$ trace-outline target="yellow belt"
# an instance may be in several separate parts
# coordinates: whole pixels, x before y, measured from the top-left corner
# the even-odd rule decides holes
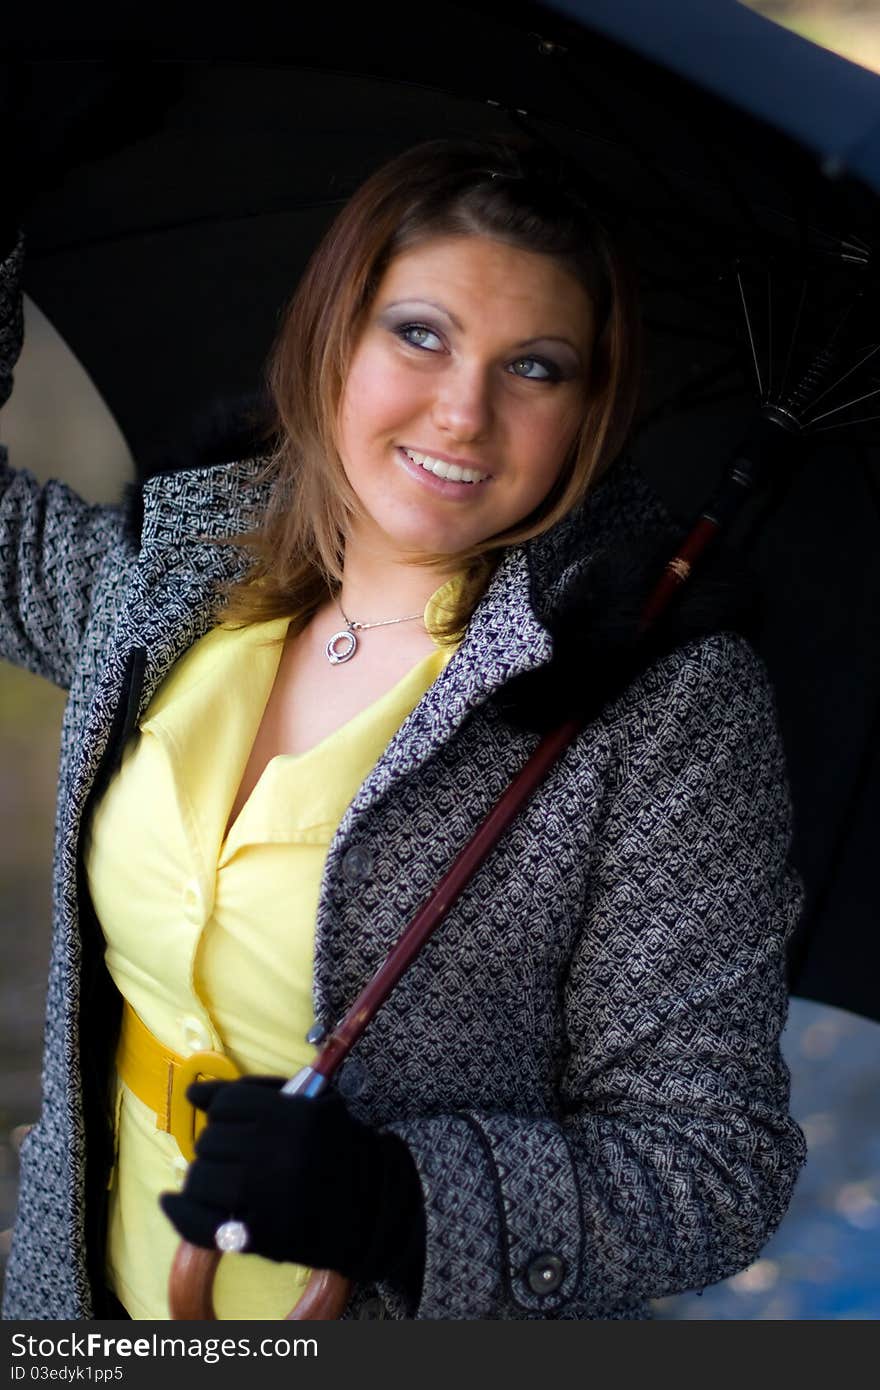
[[[149,1030],[128,1003],[124,1001],[121,1031],[116,1060],[117,1072],[122,1081],[140,1101],[156,1114],[156,1128],[173,1136],[185,1158],[190,1162],[195,1156],[195,1142],[206,1121],[206,1116],[188,1101],[185,1092],[191,1082],[211,1079],[233,1080],[242,1074],[230,1057],[215,1051],[203,1051],[184,1057],[165,1047]]]

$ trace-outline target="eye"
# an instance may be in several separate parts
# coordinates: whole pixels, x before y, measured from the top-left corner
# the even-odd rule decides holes
[[[539,375],[526,374],[515,370],[514,374],[522,376],[526,380],[555,382],[561,380],[561,373],[555,364],[545,359],[534,357],[523,357],[514,361],[511,365],[515,369],[523,365],[537,366],[543,374]]]
[[[422,324],[405,324],[394,330],[397,336],[401,338],[408,345],[432,352],[438,349],[430,347],[425,343],[425,338],[434,338],[439,341],[438,336],[432,329]]]

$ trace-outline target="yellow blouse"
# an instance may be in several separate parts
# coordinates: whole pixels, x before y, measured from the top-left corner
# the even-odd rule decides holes
[[[389,741],[454,654],[456,644],[438,645],[389,691],[305,754],[272,757],[226,836],[224,831],[280,662],[282,643],[262,644],[285,635],[290,618],[255,623],[238,632],[218,625],[187,650],[157,690],[91,820],[84,859],[91,895],[107,941],[106,964],[120,992],[163,1045],[184,1056],[207,1048],[226,1052],[244,1073],[294,1075],[315,1052],[303,1039],[314,1021],[311,995],[315,915],[327,849],[346,808]],[[117,1162],[111,1180],[107,1264],[108,1283],[134,1319],[168,1319],[167,1279],[179,1238],[158,1205],[159,1193],[181,1187],[187,1166],[172,1136],[155,1128],[155,1115],[117,1080],[116,1103]],[[300,1295],[309,1271],[299,1266],[233,1254],[222,1257],[215,1285],[215,1306],[219,1319],[283,1318]],[[461,578],[453,578],[436,590],[425,607],[425,625],[432,635],[438,609]]]

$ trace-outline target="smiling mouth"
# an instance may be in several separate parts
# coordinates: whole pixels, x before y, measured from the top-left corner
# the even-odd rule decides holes
[[[415,464],[433,475],[446,481],[461,483],[467,485],[474,485],[487,481],[492,475],[486,472],[449,463],[404,446],[400,446],[403,453]]]

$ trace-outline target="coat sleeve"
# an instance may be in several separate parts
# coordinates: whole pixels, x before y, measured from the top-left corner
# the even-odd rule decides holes
[[[787,1011],[784,947],[802,909],[803,884],[787,862],[792,812],[772,690],[762,660],[741,637],[724,632],[693,643],[655,664],[605,713],[610,759],[604,815],[590,868],[589,891],[562,994],[568,1049],[559,1073],[557,1114],[534,1117],[471,1112],[412,1119],[390,1125],[409,1145],[420,1173],[427,1220],[427,1257],[417,1318],[630,1317],[643,1300],[710,1285],[751,1264],[783,1216],[806,1151],[801,1131],[788,1114],[789,1075],[778,1046]]]
[[[7,450],[0,443],[0,657],[44,677],[65,689],[69,688],[90,609],[93,590],[99,570],[125,525],[121,507],[89,504],[62,482],[52,480],[42,486],[31,472],[10,467]],[[20,235],[13,250],[0,265],[0,407],[8,399],[23,338],[21,280],[24,238]]]

